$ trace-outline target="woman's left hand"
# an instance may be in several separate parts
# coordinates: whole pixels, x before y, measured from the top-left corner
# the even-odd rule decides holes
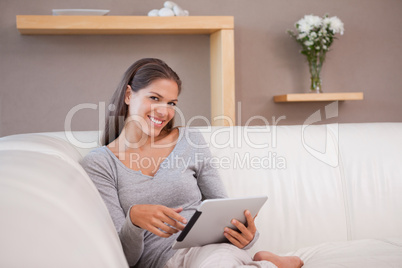
[[[247,227],[236,219],[234,219],[230,222],[236,227],[237,227],[238,231],[236,231],[228,227],[225,228],[224,232],[224,236],[234,245],[241,249],[248,245],[253,239],[255,235],[256,231],[256,227],[254,221],[254,219],[251,214],[247,209],[244,214],[245,214],[247,222]]]

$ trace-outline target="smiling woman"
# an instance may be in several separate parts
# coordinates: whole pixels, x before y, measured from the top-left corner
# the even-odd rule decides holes
[[[184,128],[173,128],[174,109],[181,89],[181,81],[175,72],[160,59],[142,59],[133,64],[126,72],[112,99],[112,103],[116,108],[109,114],[104,135],[104,145],[87,154],[81,163],[91,179],[98,189],[108,209],[120,238],[126,258],[130,266],[141,267],[183,267],[184,259],[188,262],[184,267],[214,267],[216,263],[221,263],[225,267],[240,267],[244,265],[252,265],[258,267],[299,267],[303,264],[298,257],[280,257],[265,251],[256,254],[253,261],[246,251],[258,240],[258,233],[251,212],[245,211],[246,224],[234,219],[230,222],[237,228],[226,228],[221,232],[227,239],[227,243],[210,245],[202,247],[176,250],[172,249],[172,245],[201,202],[206,199],[226,198],[227,195],[217,169],[210,164],[211,154],[200,131],[196,129]],[[177,165],[168,165],[178,159]],[[202,261],[204,266],[196,266]]]

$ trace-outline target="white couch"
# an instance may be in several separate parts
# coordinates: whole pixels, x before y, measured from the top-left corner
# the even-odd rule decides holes
[[[402,267],[402,123],[370,123],[366,124],[337,124],[314,126],[242,127],[202,129],[230,196],[235,197],[266,194],[269,198],[257,217],[257,224],[261,237],[251,251],[268,250],[281,254],[297,254],[305,261],[305,267]],[[98,131],[89,132],[24,134],[0,138],[0,267],[128,267],[112,222],[98,192],[78,162],[85,154],[98,145]]]

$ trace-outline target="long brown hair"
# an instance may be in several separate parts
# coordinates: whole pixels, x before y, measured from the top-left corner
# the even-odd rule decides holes
[[[132,90],[136,92],[148,86],[154,81],[158,79],[169,79],[177,83],[179,95],[181,91],[181,81],[178,75],[162,60],[154,58],[145,58],[137,61],[130,66],[125,72],[121,81],[113,95],[110,102],[108,115],[106,117],[105,127],[101,144],[106,145],[110,143],[119,136],[124,126],[124,122],[127,116],[128,110],[128,106],[125,102],[125,93],[129,84]],[[174,127],[174,118],[162,129],[169,131]]]

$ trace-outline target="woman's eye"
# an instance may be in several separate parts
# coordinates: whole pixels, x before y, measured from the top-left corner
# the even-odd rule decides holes
[[[176,106],[176,103],[172,102],[169,102],[168,105],[172,106]]]
[[[159,100],[159,98],[154,96],[151,96],[150,99],[157,101]]]

